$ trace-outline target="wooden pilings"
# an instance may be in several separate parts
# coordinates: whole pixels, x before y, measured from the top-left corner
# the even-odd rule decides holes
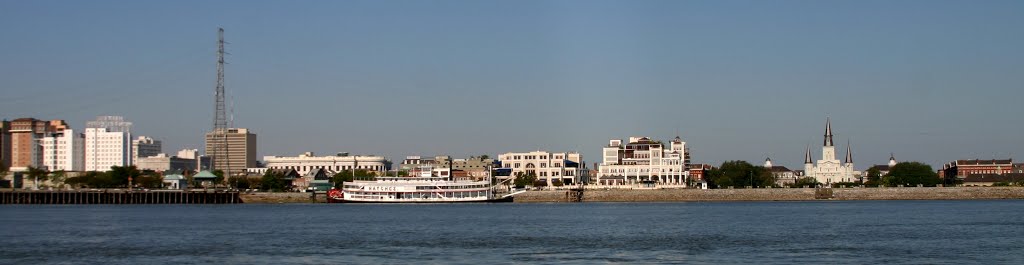
[[[137,191],[115,190],[93,190],[87,191],[0,191],[0,204],[231,204],[242,203],[238,192],[228,191]]]

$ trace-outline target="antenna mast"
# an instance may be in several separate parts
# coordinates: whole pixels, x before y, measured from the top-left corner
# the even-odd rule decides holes
[[[213,153],[211,170],[221,169],[225,174],[229,174],[230,170],[230,164],[228,158],[227,133],[227,122],[225,102],[224,59],[225,52],[224,29],[218,28],[217,74],[215,97],[215,114],[213,130]],[[223,170],[221,163],[223,163]]]

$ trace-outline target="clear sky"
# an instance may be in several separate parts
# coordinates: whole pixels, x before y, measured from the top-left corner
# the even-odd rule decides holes
[[[600,148],[613,138],[648,136],[667,140],[679,133],[691,148],[694,162],[718,164],[735,158],[760,163],[766,155],[783,165],[801,169],[804,148],[809,145],[818,160],[826,116],[832,119],[840,154],[849,139],[858,169],[886,162],[891,151],[901,160],[923,161],[935,166],[954,159],[1001,158],[1024,155],[1024,1],[352,1],[0,1],[0,118],[66,119],[76,129],[98,115],[121,115],[135,123],[133,133],[163,139],[165,152],[202,147],[202,134],[212,126],[217,27],[225,27],[228,43],[227,88],[236,126],[250,128],[259,135],[259,156],[344,152],[385,155],[398,162],[406,155],[450,154],[458,157],[528,150],[581,151],[589,165],[599,161]]]

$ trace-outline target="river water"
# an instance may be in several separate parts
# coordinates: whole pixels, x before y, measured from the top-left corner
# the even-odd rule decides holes
[[[492,204],[363,205],[315,204],[211,205],[104,205],[0,206],[0,264],[31,264],[48,263],[71,264],[341,264],[503,264],[536,263],[550,264],[663,263],[713,264],[732,263],[782,264],[901,264],[1024,264],[1024,200],[999,201],[868,201],[768,202]]]

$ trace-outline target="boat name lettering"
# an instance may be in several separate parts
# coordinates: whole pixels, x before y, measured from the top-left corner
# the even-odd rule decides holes
[[[396,187],[378,187],[373,186],[369,187],[365,187],[367,188],[364,190],[373,191],[397,191]]]

